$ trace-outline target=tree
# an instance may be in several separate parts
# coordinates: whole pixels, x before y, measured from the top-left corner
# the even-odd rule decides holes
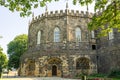
[[[108,32],[111,32],[112,30],[112,28],[119,30],[117,31],[120,32],[120,0],[104,0],[99,3],[96,3],[96,7],[94,8],[98,9],[96,8],[101,9],[103,10],[101,11],[102,10],[98,10],[102,12],[98,12],[100,13],[94,15],[91,22],[88,24],[88,28],[91,30],[99,30],[100,31],[99,34],[100,38],[102,36],[107,36]],[[110,1],[112,2],[109,2]]]
[[[53,1],[61,1],[59,0],[0,0],[0,5],[5,7],[9,8],[9,10],[13,12],[16,11],[20,12],[20,16],[24,16],[22,17],[27,16],[29,16],[31,14],[31,10],[34,8],[37,8],[41,6],[42,7],[43,7],[47,4],[46,3],[50,2],[49,3]],[[80,0],[79,3],[83,5],[84,3],[88,4],[93,2],[93,0]],[[78,3],[78,0],[73,0],[73,2],[75,5],[77,1]]]
[[[3,50],[0,46],[0,79],[2,75],[2,71],[4,67],[5,69],[7,66],[7,61],[8,63],[6,55],[3,53]]]
[[[0,36],[1,39],[3,37],[1,36]]]
[[[87,11],[89,7],[89,3],[90,4],[94,2],[95,4],[94,9],[96,14],[97,11],[101,11],[102,10],[101,14],[97,15],[97,16],[95,15],[92,20],[93,21],[89,23],[88,27],[90,30],[94,30],[98,29],[101,30],[100,35],[104,36],[108,35],[106,34],[111,31],[111,28],[117,28],[119,32],[120,30],[120,19],[119,21],[120,17],[119,19],[120,15],[120,0],[70,0],[73,1],[73,4],[79,4],[83,6],[87,6]],[[39,6],[43,6],[42,7],[46,5],[46,3],[54,1],[61,1],[59,0],[0,0],[0,5],[7,7],[8,7],[10,11],[15,11],[15,10],[19,12],[20,12],[20,16],[29,16],[31,14],[31,10],[34,8],[38,8]],[[106,26],[107,24],[107,28]]]
[[[21,60],[19,60],[21,55],[27,50],[27,35],[25,34],[21,34],[23,35],[19,35],[14,38],[15,39],[8,43],[10,44],[6,45],[8,46],[8,48],[7,52],[9,56],[9,60],[8,65],[9,68],[16,68],[16,70],[19,66],[19,61]]]

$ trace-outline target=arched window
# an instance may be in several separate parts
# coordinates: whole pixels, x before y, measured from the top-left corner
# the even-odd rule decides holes
[[[40,44],[41,42],[41,31],[38,31],[37,36],[37,44]]]
[[[58,27],[57,26],[54,30],[54,42],[60,42],[60,31]]]
[[[91,61],[87,58],[83,57],[79,58],[76,60],[76,69],[89,69],[90,68],[89,61]]]
[[[95,38],[95,34],[94,31],[91,31],[91,38]]]
[[[76,42],[80,42],[81,40],[81,29],[77,27],[75,30],[75,32]]]
[[[111,27],[111,30],[108,35],[109,40],[113,39],[114,38],[113,29]]]

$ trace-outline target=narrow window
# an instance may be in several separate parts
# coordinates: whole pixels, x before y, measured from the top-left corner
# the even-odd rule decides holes
[[[37,36],[37,44],[40,44],[41,40],[41,31],[38,31]]]
[[[91,31],[91,38],[95,38],[95,34],[94,31]]]
[[[81,40],[81,32],[80,28],[77,27],[75,30],[75,32],[76,42],[80,42]]]
[[[58,27],[57,26],[54,30],[54,42],[60,42],[60,31]]]
[[[92,45],[92,50],[96,50],[96,45]]]
[[[108,35],[109,40],[114,39],[113,29],[111,27],[111,30]]]

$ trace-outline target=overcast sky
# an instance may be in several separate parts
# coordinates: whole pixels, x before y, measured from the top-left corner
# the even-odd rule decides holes
[[[18,35],[24,34],[28,34],[28,25],[29,19],[30,21],[32,17],[31,16],[23,18],[20,17],[18,12],[11,12],[6,8],[0,6],[0,36],[3,36],[3,38],[0,38],[0,45],[3,49],[4,53],[8,54],[7,53],[7,44],[11,41]],[[65,10],[66,2],[65,0],[61,0],[58,2],[54,2],[46,4],[48,5],[48,11],[63,10]],[[70,2],[71,1],[73,0],[69,0],[69,6],[68,4],[70,10],[72,9],[82,11],[86,11],[86,7],[82,7],[79,5],[72,5],[72,2]],[[35,16],[41,15],[41,14],[45,12],[45,7],[41,7],[43,8],[38,8],[33,10]],[[89,8],[90,13],[91,12],[94,12],[93,7],[95,5],[91,5]]]

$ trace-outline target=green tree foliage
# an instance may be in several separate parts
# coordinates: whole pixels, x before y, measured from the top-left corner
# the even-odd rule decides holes
[[[2,69],[7,67],[7,63],[8,61],[6,56],[3,52],[3,50],[0,46],[0,76],[1,78],[2,70]]]
[[[119,33],[120,29],[120,0],[102,0],[98,2],[97,2],[95,7],[95,11],[96,9],[100,9],[98,10],[102,12],[97,12],[97,14],[95,14],[93,18],[92,17],[92,21],[87,25],[90,27],[87,27],[91,30],[100,30],[99,36],[107,36],[108,32],[111,32],[111,28],[117,29]]]
[[[0,0],[0,4],[1,6],[5,6],[5,7],[9,8],[9,10],[13,12],[16,11],[20,12],[20,16],[24,16],[22,17],[26,16],[29,16],[31,14],[31,10],[34,8],[37,8],[41,6],[41,7],[45,6],[45,2],[50,2],[53,0]],[[54,0],[57,1],[59,0]]]
[[[9,10],[13,12],[16,11],[20,12],[20,16],[24,17],[25,16],[29,16],[31,14],[31,10],[34,8],[37,8],[41,6],[42,7],[43,7],[47,4],[45,3],[49,3],[53,1],[61,1],[59,0],[0,0],[0,4],[1,6],[5,6],[5,7],[9,8]],[[73,4],[80,3],[80,5],[88,5],[88,4],[93,2],[95,0],[70,0],[73,1]]]
[[[101,10],[103,11],[99,14],[94,16],[92,20],[93,21],[89,23],[88,27],[90,30],[94,30],[98,29],[102,31],[98,34],[101,36],[106,36],[109,31],[110,33],[112,27],[113,28],[117,28],[119,32],[120,30],[120,19],[119,21],[120,17],[120,0],[70,0],[68,1],[72,1],[74,5],[79,4],[83,6],[87,6],[87,11],[89,8],[89,4],[93,3],[94,2],[95,4],[94,9],[97,14],[99,10],[100,12]],[[8,9],[12,11],[13,11],[17,10],[16,11],[20,12],[20,16],[29,16],[31,14],[31,10],[34,8],[37,8],[41,6],[42,7],[46,5],[46,3],[54,1],[61,1],[59,0],[0,0],[0,5],[3,6],[10,8]]]
[[[8,64],[9,68],[13,67],[17,69],[19,66],[19,61],[20,57],[27,49],[27,35],[25,34],[21,34],[23,35],[19,35],[14,38],[14,40],[13,40],[8,44],[8,48],[7,52],[9,56],[9,60]]]

